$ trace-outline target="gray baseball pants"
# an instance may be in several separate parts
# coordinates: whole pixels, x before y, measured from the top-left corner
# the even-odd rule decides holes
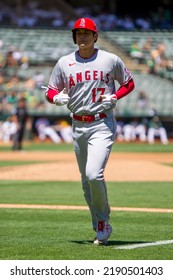
[[[98,221],[109,221],[110,212],[110,208],[108,200],[106,183],[104,177],[104,172],[111,150],[112,146],[114,142],[116,130],[116,122],[114,116],[111,116],[97,121],[91,122],[85,122],[77,121],[73,119],[72,125],[73,129],[73,136],[75,153],[79,169],[81,176],[81,180],[85,199],[89,207],[91,215],[93,229],[96,230]]]

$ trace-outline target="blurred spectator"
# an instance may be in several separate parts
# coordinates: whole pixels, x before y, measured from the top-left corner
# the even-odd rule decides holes
[[[66,120],[60,119],[62,120],[59,120],[55,123],[53,127],[54,127],[57,132],[59,132],[60,135],[62,139],[65,143],[71,143],[73,142],[72,133],[72,127]]]
[[[156,9],[156,10],[150,12],[150,16],[152,23],[152,28],[164,29],[168,29],[172,28],[172,15],[170,7],[169,9],[169,5],[168,3],[168,7],[162,5],[158,5]],[[166,5],[166,0],[165,3]],[[169,1],[168,2],[169,4]]]
[[[118,19],[117,24],[117,26],[121,29],[127,30],[131,30],[135,29],[135,24],[133,20],[130,15],[127,15],[123,17]]]
[[[28,105],[28,106],[30,109],[34,109],[38,111],[38,110],[42,109],[44,110],[45,108],[44,103],[39,100],[38,99],[34,94],[35,93],[27,93],[26,96],[27,101]]]
[[[169,141],[168,140],[166,129],[163,126],[163,125],[158,116],[154,116],[150,121],[148,125],[148,142],[149,144],[153,144],[155,142],[155,138],[157,138],[159,137],[162,144],[167,145]]]
[[[17,99],[17,92],[16,92],[12,90],[11,92],[10,90],[8,97],[7,96],[7,101],[8,103],[14,105],[12,104],[16,104],[18,100]]]
[[[132,30],[137,28],[142,30],[155,29],[169,29],[173,28],[172,19],[172,6],[171,1],[164,1],[164,4],[159,5],[155,4],[155,9],[151,11],[147,12],[147,17],[142,15],[145,13],[143,10],[137,14],[136,18],[132,18],[130,14],[129,15],[123,14],[118,17],[115,13],[115,9],[105,9],[105,1],[100,1],[99,0],[100,4],[90,4],[89,2],[87,6],[76,6],[72,4],[74,11],[74,15],[76,14],[77,17],[94,17],[93,19],[95,20],[99,28],[105,30],[113,30],[117,29]],[[32,28],[36,26],[57,27],[62,27],[73,26],[72,21],[75,19],[71,17],[70,20],[68,13],[62,13],[58,6],[51,1],[48,2],[44,1],[31,1],[33,2],[27,1],[20,1],[23,9],[18,9],[14,8],[14,3],[10,3],[9,0],[7,4],[0,2],[0,23],[3,25],[9,25],[21,27],[25,27]],[[121,14],[120,10],[118,14]]]
[[[37,22],[38,22],[38,18],[32,14],[32,12],[28,10],[23,9],[22,13],[19,17],[19,15],[15,16],[15,17],[14,21],[17,26],[20,27],[32,27],[36,26]]]
[[[23,54],[23,51],[18,48],[14,47],[16,46],[11,45],[8,52],[7,51],[6,62],[6,67],[12,66],[13,67],[19,67],[23,69],[27,69],[29,65],[29,58],[27,56]]]
[[[132,123],[126,123],[123,128],[124,141],[125,140],[127,142],[134,141],[136,139],[135,132],[134,128]]]
[[[55,27],[61,27],[65,25],[64,18],[63,20],[63,15],[60,11],[56,11],[56,14],[55,14],[53,19],[51,23],[52,26]]]
[[[138,63],[142,63],[144,61],[143,57],[144,57],[142,49],[139,44],[138,42],[134,42],[130,45],[130,49],[129,51],[130,55],[134,61],[136,61]]]
[[[29,57],[25,55],[24,54],[21,58],[20,63],[20,68],[24,70],[28,68],[29,66]]]
[[[135,135],[135,139],[139,138],[138,139],[142,142],[145,142],[147,139],[147,120],[145,119],[140,120],[142,121],[134,120],[135,121],[131,124],[133,124]]]
[[[1,38],[0,40],[0,48],[2,48],[4,44],[3,40]]]
[[[137,98],[137,107],[141,109],[145,109],[149,108],[149,100],[147,95],[144,91],[140,90],[142,91],[139,91]]]
[[[150,53],[153,47],[154,41],[155,40],[151,37],[148,37],[144,43],[143,42],[143,47],[142,48],[144,52],[149,53]]]
[[[35,82],[35,88],[41,88],[41,87],[43,84],[45,79],[44,74],[39,71],[37,72],[36,72],[33,78],[33,79]]]
[[[11,47],[13,54],[12,54],[14,59],[15,59],[18,65],[20,65],[20,64],[22,57],[22,51],[18,48],[14,47],[16,46],[11,46]]]
[[[9,103],[8,100],[9,97],[8,92],[7,92],[4,90],[0,90],[0,115],[1,119],[4,119],[2,120],[6,119],[6,118],[9,114],[10,113],[11,113],[14,107],[15,104],[16,106],[16,103]]]
[[[149,72],[153,74],[158,74],[159,76],[163,72],[168,69],[169,63],[168,58],[166,56],[166,48],[165,44],[161,43],[159,43],[156,47],[156,48],[151,50],[150,55],[150,60],[148,61],[149,67]]]
[[[110,14],[107,12],[100,12],[95,19],[98,26],[102,28],[100,29],[107,30],[115,30],[117,27],[118,21],[118,17],[114,14]]]
[[[0,52],[0,69],[3,69],[6,63],[6,60],[4,54]]]
[[[13,120],[11,116],[9,117],[1,124],[0,131],[0,139],[5,143],[9,143],[12,139],[17,131],[17,126],[15,122]]]
[[[135,119],[130,123],[125,124],[123,128],[124,140],[128,142],[133,141],[135,141],[138,137],[140,141],[143,142],[147,140],[147,128],[145,120],[143,120],[140,122],[136,119]]]
[[[13,50],[9,50],[6,55],[5,61],[5,65],[6,69],[8,66],[9,68],[12,67],[17,67],[18,65],[17,61],[16,60],[13,55]]]
[[[117,121],[116,136],[117,140],[122,141],[124,140],[123,130],[124,124],[124,122],[119,120],[117,120]]]
[[[13,72],[16,74],[12,74],[14,75],[8,77],[8,79],[6,79],[6,88],[9,89],[7,90],[12,89],[19,86],[21,81],[19,76],[17,76],[16,71]]]
[[[151,20],[149,18],[145,18],[139,17],[140,18],[136,18],[135,21],[136,27],[142,30],[149,30],[151,27]]]
[[[21,150],[22,148],[22,143],[24,138],[24,134],[27,121],[29,117],[28,112],[28,110],[25,98],[23,97],[21,97],[18,102],[18,104],[16,108],[14,109],[12,113],[14,122],[16,123],[17,129],[16,133],[14,135],[13,139],[13,143],[12,150]]]
[[[61,138],[56,131],[51,125],[48,119],[44,117],[41,117],[37,119],[35,123],[35,128],[37,132],[38,136],[41,141],[45,141],[47,137],[51,139],[54,143],[58,143],[57,144],[61,142]]]

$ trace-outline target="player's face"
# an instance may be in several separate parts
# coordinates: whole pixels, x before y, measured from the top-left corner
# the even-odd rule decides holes
[[[83,29],[78,29],[76,32],[76,42],[80,48],[85,49],[94,45],[94,42],[96,38],[96,34],[94,34],[91,30]]]

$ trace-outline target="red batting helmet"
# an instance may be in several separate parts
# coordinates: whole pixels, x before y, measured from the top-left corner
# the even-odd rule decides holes
[[[73,29],[72,28],[73,36],[74,43],[76,43],[75,33],[77,29],[87,29],[93,31],[95,33],[99,32],[98,31],[98,29],[95,22],[93,22],[95,21],[89,18],[79,18],[75,23]]]

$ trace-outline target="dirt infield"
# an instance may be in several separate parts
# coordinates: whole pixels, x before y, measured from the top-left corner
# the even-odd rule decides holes
[[[29,152],[23,151],[21,152],[0,152],[0,161],[30,161],[37,162],[25,165],[21,165],[2,167],[0,169],[0,180],[23,180],[64,181],[80,181],[80,176],[75,157],[74,152]],[[157,181],[173,181],[173,167],[166,164],[173,163],[173,158],[172,154],[164,153],[112,153],[108,162],[105,175],[107,181]],[[84,206],[50,205],[34,205],[0,204],[0,208],[22,208],[45,209],[62,209],[67,210],[71,209],[76,210],[88,210],[88,207]],[[173,209],[142,208],[133,208],[121,207],[119,208],[115,207],[110,210],[115,211],[159,212],[162,213],[173,213]],[[36,163],[41,162],[43,163]]]
[[[59,210],[89,210],[88,206],[67,205],[55,205],[31,204],[0,204],[0,208],[20,209],[40,209]],[[173,209],[157,208],[143,208],[125,207],[111,207],[111,211],[117,211],[136,212],[141,212],[158,213],[173,213]]]
[[[41,163],[36,163],[32,164],[3,167],[0,168],[0,180],[34,180],[53,181],[57,180],[62,181],[80,181],[80,176],[75,157],[74,152],[29,152],[24,151],[20,152],[0,152],[0,161],[10,160],[11,161],[28,161],[43,162]],[[106,181],[173,181],[173,167],[167,165],[165,164],[173,163],[173,158],[172,154],[164,153],[112,153],[108,162],[105,174]]]

